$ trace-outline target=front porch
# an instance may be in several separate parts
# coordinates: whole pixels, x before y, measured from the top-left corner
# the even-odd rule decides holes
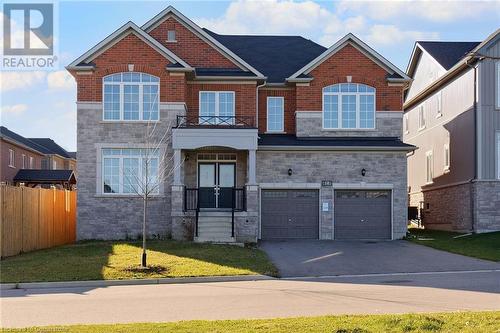
[[[185,239],[200,242],[220,242],[224,243],[245,242],[255,242],[257,238],[257,228],[258,218],[257,207],[256,164],[257,130],[248,128],[233,128],[204,127],[200,128],[175,128],[173,135],[174,163],[175,167],[172,189],[172,235],[174,239]]]

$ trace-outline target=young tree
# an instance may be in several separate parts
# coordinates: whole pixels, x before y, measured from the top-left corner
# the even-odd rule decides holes
[[[152,196],[159,194],[162,184],[167,184],[176,168],[180,167],[180,165],[174,165],[174,158],[169,148],[171,144],[173,120],[169,121],[162,119],[162,126],[159,126],[159,122],[150,120],[147,122],[145,131],[140,150],[140,162],[138,163],[123,165],[124,185],[132,192],[136,194],[142,199],[143,205],[142,228],[142,258],[141,263],[143,269],[147,267],[146,243],[147,237],[147,224],[148,204]]]

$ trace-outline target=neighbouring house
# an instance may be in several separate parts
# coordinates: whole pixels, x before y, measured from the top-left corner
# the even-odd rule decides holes
[[[220,242],[254,242],[261,239],[401,239],[407,232],[407,154],[416,148],[402,142],[403,92],[411,79],[356,36],[349,34],[327,49],[300,36],[221,35],[200,27],[171,6],[140,27],[129,21],[66,67],[77,81],[78,219],[78,239],[117,239],[141,235],[142,203],[135,193],[137,184],[129,180],[143,177],[143,157],[148,148],[143,138],[147,128],[153,123],[162,137],[173,121],[171,145],[161,147],[160,157],[165,150],[171,156],[175,167],[171,178],[164,182],[148,206],[148,235]],[[152,163],[152,173],[157,174],[167,166]]]
[[[74,186],[73,179],[75,176],[66,177],[66,173],[57,172],[56,170],[76,170],[76,153],[67,151],[52,140],[48,138],[26,138],[14,132],[3,126],[0,126],[0,151],[1,155],[0,170],[0,181],[9,184],[17,184],[22,183],[28,186],[46,186],[55,185],[62,186],[63,183]],[[29,181],[24,182],[25,178],[29,174]],[[43,179],[36,177],[43,175]]]
[[[414,80],[406,94],[404,106],[404,142],[420,147],[408,160],[408,184],[410,206],[420,207],[423,223],[427,228],[479,232],[500,230],[500,57],[500,29],[481,42],[450,42],[424,41],[416,43],[406,72]]]

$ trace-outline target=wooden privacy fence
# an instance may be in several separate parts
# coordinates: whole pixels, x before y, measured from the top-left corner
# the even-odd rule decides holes
[[[0,253],[1,257],[13,256],[23,252],[27,252],[75,242],[76,236],[76,191],[21,187],[17,187],[6,185],[0,185]]]

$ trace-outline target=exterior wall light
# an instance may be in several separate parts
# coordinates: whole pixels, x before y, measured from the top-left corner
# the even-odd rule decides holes
[[[291,176],[293,172],[293,171],[290,167],[288,170],[288,175]]]
[[[361,175],[364,177],[366,174],[366,170],[364,167],[361,171]]]

